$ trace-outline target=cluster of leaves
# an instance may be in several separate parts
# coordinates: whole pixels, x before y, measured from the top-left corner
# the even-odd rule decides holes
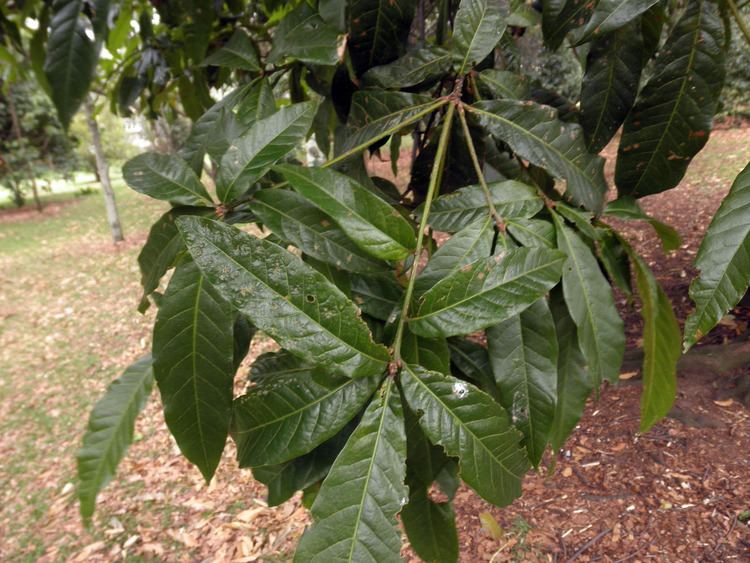
[[[96,494],[111,477],[132,436],[134,420],[155,381],[161,395],[166,422],[183,454],[211,479],[230,435],[236,443],[238,464],[268,485],[270,504],[279,504],[301,489],[316,521],[301,539],[297,560],[397,560],[401,544],[397,514],[417,554],[429,561],[456,561],[458,546],[451,500],[461,479],[489,502],[503,506],[519,496],[524,472],[542,462],[548,446],[557,452],[580,418],[587,397],[605,381],[616,382],[626,344],[611,285],[641,302],[644,356],[641,430],[647,430],[672,407],[681,336],[671,305],[644,261],[606,220],[611,216],[648,223],[669,251],[680,246],[676,231],[643,213],[636,198],[674,188],[707,140],[724,77],[725,34],[719,6],[707,0],[690,0],[678,11],[659,1],[546,1],[540,14],[524,3],[481,0],[436,3],[412,0],[321,0],[313,2],[192,3],[183,24],[175,2],[160,2],[158,31],[145,6],[139,18],[141,60],[166,39],[183,46],[141,75],[126,64],[115,89],[120,97],[125,83],[148,95],[151,111],[162,87],[176,79],[186,112],[198,116],[180,154],[142,154],[124,165],[124,179],[133,189],[173,205],[153,226],[139,258],[144,289],[140,309],[157,304],[152,354],[130,367],[95,408],[79,459],[81,510],[86,518],[93,513]],[[697,306],[686,327],[687,347],[710,329],[747,289],[750,264],[746,197],[750,176],[743,172],[712,224],[696,263],[703,273],[690,290]],[[76,110],[82,71],[92,61],[74,51],[126,32],[98,22],[109,2],[58,1],[51,16],[45,68],[59,106],[63,119]],[[528,28],[540,28],[546,45],[554,50],[566,43],[585,55],[579,108],[552,89],[523,75],[515,40]],[[367,173],[362,155],[389,145],[395,170],[403,136],[411,134],[415,156],[407,190]],[[282,348],[254,359],[243,395],[234,397],[235,374],[257,331],[274,339]],[[617,199],[608,203],[603,158],[597,154],[623,127],[616,164]],[[326,157],[321,167],[301,166],[293,150],[312,134]],[[234,86],[219,102],[201,101],[189,110],[207,79]],[[165,292],[159,292],[161,279],[174,268]],[[133,14],[135,3],[122,3],[121,12]],[[73,73],[65,57],[81,62]]]

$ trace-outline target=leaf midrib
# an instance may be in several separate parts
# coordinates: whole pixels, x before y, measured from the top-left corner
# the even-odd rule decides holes
[[[386,392],[382,398],[382,411],[379,423],[377,428],[376,439],[372,450],[372,454],[368,468],[365,483],[363,487],[354,529],[352,535],[352,540],[349,554],[347,561],[351,562],[353,557],[356,543],[355,541],[362,518],[367,492],[380,442],[382,435],[382,431],[386,415],[390,407],[389,402],[392,385],[391,380],[388,380]]]
[[[562,160],[568,164],[573,172],[586,180],[593,185],[594,181],[573,161],[553,145],[537,135],[530,130],[523,127],[506,118],[494,113],[483,110],[474,106],[467,105],[465,108],[470,111],[480,113],[503,122],[519,131],[526,136],[534,139],[552,152],[556,153]],[[570,181],[566,177],[566,182]],[[545,122],[539,122],[538,124]]]
[[[446,306],[423,315],[409,318],[409,321],[422,320],[437,315],[466,303],[467,301],[471,301],[497,289],[517,281],[521,278],[545,269],[560,261],[564,260],[564,258],[557,258],[536,267],[525,271],[514,277],[504,280],[500,284],[493,286],[489,289],[476,293],[453,303],[449,306]],[[434,291],[442,284],[448,282],[451,278],[445,278],[425,294],[425,299],[430,292]]]
[[[408,364],[404,364],[405,368],[410,375],[415,380],[440,404],[444,411],[449,413],[452,418],[458,422],[460,427],[468,434],[472,437],[475,442],[478,442],[491,458],[508,474],[519,480],[520,476],[516,475],[504,464],[502,460],[498,459],[482,440],[469,428],[437,394],[433,392],[429,386],[421,380]],[[501,434],[507,433],[508,427],[506,431]],[[447,377],[443,376],[447,381]]]
[[[384,231],[378,226],[374,224],[361,215],[359,211],[355,210],[326,191],[321,184],[311,177],[306,177],[294,171],[292,167],[284,169],[285,174],[288,173],[294,175],[298,178],[313,185],[317,191],[324,195],[333,205],[345,209],[352,217],[346,217],[347,220],[354,218],[358,221],[372,228],[380,233],[387,239],[408,253],[410,249],[406,247],[399,241],[395,239],[388,233]],[[389,205],[377,196],[369,192],[362,188],[363,193],[366,193],[386,205]],[[352,179],[347,176],[347,181],[353,183]],[[381,246],[383,243],[378,242],[375,246]],[[340,221],[333,219],[340,224]],[[367,244],[368,247],[373,245]]]
[[[677,109],[681,106],[683,97],[688,83],[693,71],[693,67],[697,50],[698,38],[701,38],[701,28],[703,16],[703,0],[698,0],[697,18],[693,35],[692,46],[688,60],[687,67],[681,81],[680,89],[676,98],[673,98],[674,103],[668,120],[666,126],[662,129],[662,133],[656,146],[652,151],[645,167],[641,168],[642,172],[638,181],[632,190],[632,193],[638,193],[641,184],[646,176],[646,171],[649,170],[654,159],[659,152],[661,147],[670,131],[672,123],[677,114]],[[654,78],[659,78],[659,74]]]
[[[276,295],[283,301],[288,303],[300,314],[322,329],[326,333],[336,340],[342,343],[348,348],[355,351],[359,354],[376,362],[386,364],[387,360],[375,357],[357,348],[345,341],[339,336],[333,333],[319,322],[311,317],[304,311],[285,299],[278,291],[265,282],[239,262],[232,256],[226,252],[207,237],[202,237],[202,239],[212,246],[232,262],[243,271],[247,272],[251,276]],[[331,284],[334,289],[339,290]],[[373,342],[376,347],[378,345]]]
[[[109,461],[109,457],[113,451],[113,447],[117,441],[116,439],[122,430],[123,421],[127,420],[125,415],[131,413],[133,408],[137,403],[138,397],[145,391],[145,387],[144,383],[148,381],[150,377],[154,377],[151,373],[151,368],[149,365],[149,369],[144,370],[133,392],[128,400],[126,409],[123,409],[122,414],[117,423],[115,429],[111,432],[110,437],[104,449],[104,455],[100,456],[101,462],[97,465],[95,470],[96,480],[90,482],[98,484],[92,487],[96,491],[103,478],[103,472]]]
[[[348,379],[339,385],[313,401],[308,403],[285,414],[262,423],[237,432],[238,436],[254,432],[271,425],[280,423],[289,418],[297,415],[323,402],[340,391],[348,385],[352,385],[357,381],[354,379]],[[262,385],[259,383],[258,391],[262,390]],[[240,403],[243,403],[243,398],[240,398]],[[279,381],[275,377],[274,382]]]

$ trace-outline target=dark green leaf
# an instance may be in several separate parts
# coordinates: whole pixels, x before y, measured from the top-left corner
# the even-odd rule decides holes
[[[130,160],[123,165],[122,171],[124,180],[132,189],[156,199],[164,200],[180,205],[211,205],[211,198],[197,176],[184,160],[175,155],[152,153],[143,153]]]
[[[194,214],[198,215],[210,212],[207,208],[177,208],[169,211],[160,217],[152,226],[146,241],[138,256],[138,262],[141,274],[141,282],[143,289],[143,295],[139,307],[141,313],[145,312],[149,305],[147,297],[153,293],[158,287],[162,277],[174,264],[179,254],[186,249],[175,222],[176,217],[185,214]]]
[[[308,361],[350,377],[376,375],[384,370],[388,361],[388,354],[384,347],[373,342],[366,326],[358,317],[358,310],[342,293],[321,274],[307,265],[299,258],[276,245],[215,221],[187,217],[179,219],[178,225],[189,251],[212,285],[236,308],[250,319],[255,326],[279,342],[282,346]]]
[[[537,247],[556,248],[556,238],[554,226],[551,222],[541,219],[533,219],[513,218],[506,220],[507,228],[510,233],[521,245],[529,247]]]
[[[638,24],[633,24],[593,42],[588,53],[585,72],[582,84],[580,122],[583,129],[588,150],[594,153],[601,151],[613,137],[627,116],[635,101],[644,61],[642,36]]]
[[[426,96],[408,93],[373,90],[355,92],[352,100],[352,104],[346,131],[346,135],[341,143],[336,145],[336,153],[341,154],[359,147],[364,148],[375,141],[399,131],[419,118],[425,116],[438,107],[442,102],[434,100]]]
[[[513,424],[523,432],[529,459],[534,466],[538,466],[548,442],[555,411],[558,352],[554,321],[546,301],[543,297],[521,313],[486,331],[489,356],[502,405],[512,416]]]
[[[269,63],[274,64],[287,57],[311,64],[334,65],[339,61],[339,50],[343,51],[343,42],[345,38],[336,27],[325,22],[318,13],[304,1],[281,21],[273,36],[273,46],[268,58]]]
[[[604,36],[623,27],[637,18],[659,1],[657,0],[600,0],[596,6],[578,41],[579,44],[589,41],[596,37]]]
[[[292,187],[305,198],[331,217],[355,244],[373,256],[387,260],[397,260],[405,258],[415,247],[416,241],[413,227],[391,205],[351,178],[333,170],[322,168],[306,168],[284,164],[275,168],[285,176]]]
[[[401,354],[404,361],[411,364],[420,365],[426,369],[448,375],[451,373],[450,366],[450,351],[446,340],[442,338],[433,339],[423,338],[415,335],[406,328],[404,332],[401,348]]]
[[[643,343],[644,357],[642,369],[643,387],[641,398],[641,413],[640,432],[646,432],[670,411],[674,402],[676,393],[676,376],[677,362],[680,356],[681,332],[669,299],[642,258],[630,247],[626,246],[635,269],[635,278],[641,305],[641,313],[643,320]]]
[[[219,173],[217,177],[217,195],[222,202],[230,202],[243,194],[275,164],[292,150],[298,143],[304,139],[311,126],[317,107],[314,102],[305,102],[285,107],[268,117],[259,120],[241,137],[233,142],[222,159]]]
[[[261,68],[256,51],[248,34],[243,28],[237,28],[229,40],[224,46],[207,57],[203,62],[203,66],[217,66],[250,71],[260,71]]]
[[[456,272],[461,268],[478,260],[490,256],[494,235],[494,222],[488,217],[484,219],[479,219],[457,233],[449,239],[434,253],[420,273],[415,281],[414,288],[416,295],[426,292],[442,279]],[[420,362],[409,362],[422,365],[428,367]]]
[[[509,504],[521,494],[521,480],[529,464],[523,449],[519,444],[521,435],[510,425],[507,414],[490,396],[464,381],[414,366],[405,365],[401,380],[405,397],[412,411],[422,413],[418,422],[432,443],[443,446],[447,454],[460,458],[460,474],[463,480],[488,502],[502,506]]]
[[[623,323],[616,308],[611,288],[601,271],[592,251],[573,230],[566,226],[557,215],[553,214],[556,227],[558,248],[568,256],[563,271],[563,288],[565,301],[578,330],[578,341],[583,354],[586,359],[596,388],[605,380],[615,383],[619,378],[619,370],[623,359],[625,343]]]
[[[345,561],[349,562],[372,561],[383,562],[400,561],[401,538],[397,527],[396,515],[405,503],[408,492],[404,482],[405,475],[406,443],[401,402],[392,380],[388,377],[382,389],[368,407],[360,423],[335,461],[312,506],[312,512],[315,523],[301,538],[294,561],[315,562]]]
[[[480,101],[469,108],[480,117],[480,123],[499,139],[505,142],[521,157],[546,170],[555,177],[565,179],[567,183],[567,194],[576,202],[595,212],[601,211],[607,187],[603,172],[604,159],[587,152],[580,126],[561,122],[552,108],[528,102],[509,100]]]
[[[351,276],[351,289],[354,303],[365,313],[377,319],[385,321],[389,320],[395,308],[401,304],[403,288],[392,275],[375,275],[359,276]]]
[[[750,284],[750,222],[748,218],[750,206],[750,163],[736,178],[729,192],[711,222],[696,257],[695,266],[701,273],[690,285],[690,296],[696,306],[694,312],[690,314],[685,325],[685,350],[689,348],[709,332],[731,308],[735,306],[745,294]]]
[[[593,213],[569,206],[561,202],[557,202],[555,206],[555,211],[561,216],[575,226],[580,233],[593,241],[600,238],[599,231],[592,226]]]
[[[234,365],[233,316],[229,305],[203,276],[194,262],[184,262],[177,267],[165,294],[155,322],[153,347],[154,361],[154,374],[161,394],[166,422],[178,445],[187,459],[198,466],[207,481],[211,479],[220,460],[228,434],[232,405]]]
[[[204,154],[208,153],[215,162],[219,162],[233,140],[246,131],[255,122],[274,113],[276,109],[274,98],[267,80],[261,79],[243,87],[237,88],[211,107],[194,123],[189,136],[180,153],[198,175],[202,171]]]
[[[409,502],[400,513],[401,520],[412,548],[423,561],[432,562],[448,563],[458,560],[458,540],[454,512],[450,502],[438,503],[431,500],[426,489],[421,487],[413,489],[410,485]]]
[[[89,38],[89,24],[86,17],[82,12],[84,5],[82,0],[60,1],[54,2],[47,49],[47,55],[44,70],[51,89],[51,96],[56,108],[61,123],[66,130],[73,117],[85,99],[94,75],[101,45],[99,41]]]
[[[244,315],[238,314],[235,319],[233,329],[233,365],[235,373],[247,355],[250,347],[251,342],[255,334],[256,330],[252,324]]]
[[[661,192],[677,185],[683,176],[691,159],[706,144],[724,78],[724,29],[715,4],[706,0],[690,0],[684,13],[674,28],[657,59],[653,74],[641,92],[635,105],[625,122],[619,146],[615,177],[619,194],[637,197]]]
[[[277,352],[267,352],[260,355],[252,364],[249,377],[252,382],[258,382],[263,379],[270,378],[271,380],[293,374],[304,376],[313,372],[314,367],[306,363],[296,356],[285,350]]]
[[[414,14],[416,0],[352,0],[348,3],[348,45],[356,75],[361,75],[370,68],[389,63],[403,54]]]
[[[409,327],[416,334],[427,337],[449,336],[474,332],[503,321],[527,308],[559,281],[565,256],[561,252],[540,248],[520,248],[508,251],[499,256],[478,261],[444,279],[423,295],[420,299],[417,311],[409,320]]]
[[[586,22],[594,7],[595,3],[588,0],[543,0],[544,8],[543,7],[542,29],[545,43],[550,49],[555,50],[560,47],[569,31],[582,25]]]
[[[667,252],[678,249],[682,243],[680,235],[673,227],[658,220],[645,213],[636,200],[628,196],[624,196],[608,203],[604,214],[624,219],[647,221],[652,227],[661,240],[663,250]]]
[[[480,184],[461,188],[452,193],[438,197],[432,204],[428,221],[435,230],[447,232],[455,232],[460,230],[484,216],[488,216],[489,211],[485,194]],[[500,217],[530,217],[537,213],[543,206],[543,202],[533,187],[514,180],[507,180],[488,184],[494,205]],[[414,213],[420,217],[424,206],[420,206]]]
[[[362,76],[362,86],[392,89],[408,88],[426,82],[432,82],[443,77],[451,66],[452,56],[450,52],[435,46],[427,46],[408,53],[402,57],[388,64],[372,68]]]
[[[97,495],[106,485],[115,473],[117,466],[133,440],[134,427],[136,418],[145,405],[153,387],[152,361],[150,356],[145,356],[128,367],[122,375],[110,385],[106,393],[96,404],[90,415],[87,429],[82,446],[77,454],[77,462],[79,483],[78,492],[81,513],[84,519],[90,519],[93,514]]]
[[[354,244],[333,222],[328,216],[295,192],[277,189],[265,189],[254,194],[250,207],[264,225],[280,237],[294,245],[306,254],[320,261],[333,265],[342,270],[358,273],[373,273],[382,272],[387,268],[385,264],[374,259]]]
[[[559,353],[558,358],[556,395],[557,399],[550,437],[550,442],[554,452],[558,452],[582,416],[586,401],[593,388],[593,381],[586,368],[586,362],[579,348],[577,330],[564,301],[561,291],[553,291],[550,300],[551,310],[555,320],[556,333]]]
[[[458,74],[464,74],[481,61],[494,49],[504,32],[506,27],[505,17],[507,11],[504,7],[504,3],[494,0],[461,0],[455,17],[453,33],[453,47],[454,55],[458,63]]]
[[[305,454],[334,435],[361,410],[378,385],[381,376],[354,379],[332,377],[326,372],[306,372],[264,377],[234,402],[232,434],[237,444],[237,458],[240,467],[248,467],[280,464]]]
[[[494,379],[488,353],[485,347],[473,340],[464,338],[450,338],[448,342],[451,357],[451,361],[464,378],[469,379],[499,402],[499,394]]]
[[[599,257],[610,281],[617,285],[621,290],[629,296],[632,296],[630,261],[624,248],[616,234],[609,230],[603,230],[598,242],[599,253]]]
[[[508,71],[492,69],[487,69],[479,73],[478,77],[481,83],[487,87],[491,93],[493,98],[505,98],[519,100],[526,99],[530,94],[530,86],[528,78],[524,75]]]
[[[289,499],[296,491],[308,488],[321,480],[326,476],[336,457],[341,450],[352,431],[350,423],[342,431],[307,454],[283,464],[271,466],[256,467],[252,469],[253,477],[267,486],[268,490],[268,506],[277,506]]]

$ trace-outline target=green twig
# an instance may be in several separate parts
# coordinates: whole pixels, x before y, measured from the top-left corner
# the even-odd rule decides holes
[[[395,133],[407,126],[421,119],[425,116],[429,114],[448,102],[448,98],[442,98],[428,106],[423,110],[387,129],[375,136],[347,151],[321,165],[323,167],[328,167],[340,162],[361,151],[379,140]]]
[[[747,25],[742,16],[737,6],[733,0],[726,0],[727,4],[732,12],[732,13],[739,28],[745,38],[746,42],[750,45],[750,29]]]
[[[393,346],[394,354],[394,360],[397,365],[401,363],[401,345],[403,334],[416,279],[419,269],[419,263],[424,241],[424,237],[432,201],[438,189],[443,168],[451,129],[452,121],[456,107],[456,103],[451,103],[448,107],[437,149],[433,168],[431,174],[418,233],[415,251],[401,313],[398,324]]]
[[[504,219],[498,213],[492,200],[492,196],[483,174],[482,168],[478,158],[465,115],[463,104],[459,105],[459,116],[469,152],[477,175],[488,205],[490,215],[495,221],[500,231],[504,233],[505,227]]]

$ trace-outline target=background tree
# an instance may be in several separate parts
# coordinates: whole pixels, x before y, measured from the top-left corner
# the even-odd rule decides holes
[[[74,169],[75,158],[72,145],[56,118],[54,108],[47,97],[32,80],[20,82],[3,82],[0,86],[0,183],[12,192],[14,201],[20,207],[25,203],[25,191],[30,187],[38,210],[42,209],[39,193],[40,187],[37,180],[54,171],[64,174]]]
[[[695,263],[701,272],[690,291],[697,306],[682,335],[666,294],[630,243],[607,220],[612,216],[649,223],[670,251],[681,245],[676,231],[643,213],[637,199],[674,188],[708,138],[725,77],[726,19],[739,16],[733,1],[688,0],[684,5],[616,0],[548,2],[541,8],[486,0],[451,2],[392,1],[87,3],[59,0],[50,15],[44,68],[61,120],[66,126],[87,95],[102,44],[120,57],[110,96],[121,112],[137,109],[150,116],[187,114],[195,122],[179,154],[144,153],[125,163],[124,178],[133,189],[172,205],[153,227],[139,258],[144,292],[140,310],[157,303],[152,353],[127,369],[93,411],[79,459],[81,513],[90,518],[96,498],[132,438],[133,422],[155,382],[161,395],[166,422],[184,455],[211,480],[230,434],[236,440],[238,463],[268,485],[272,505],[303,489],[316,523],[302,536],[297,560],[397,560],[400,548],[397,513],[416,552],[426,560],[456,561],[458,550],[451,500],[461,479],[489,502],[504,506],[520,495],[522,475],[562,447],[591,392],[618,378],[626,341],[611,285],[640,301],[643,324],[641,431],[646,431],[672,407],[680,347],[690,348],[737,302],[750,284],[750,218],[744,203],[750,172],[743,170],[714,219]],[[580,64],[578,104],[561,94],[520,47],[536,33],[551,52],[567,49],[566,64]],[[416,143],[407,189],[368,173],[365,156],[387,145],[395,157],[405,134]],[[255,359],[245,393],[234,397],[234,377],[256,331],[275,339],[282,349]],[[622,127],[614,175],[618,198],[610,201],[601,151]],[[328,159],[318,167],[301,166],[293,150],[312,134]],[[266,232],[262,238],[236,227],[249,222]],[[161,278],[173,268],[166,290],[158,293]],[[429,494],[434,485],[445,494],[441,503]]]

